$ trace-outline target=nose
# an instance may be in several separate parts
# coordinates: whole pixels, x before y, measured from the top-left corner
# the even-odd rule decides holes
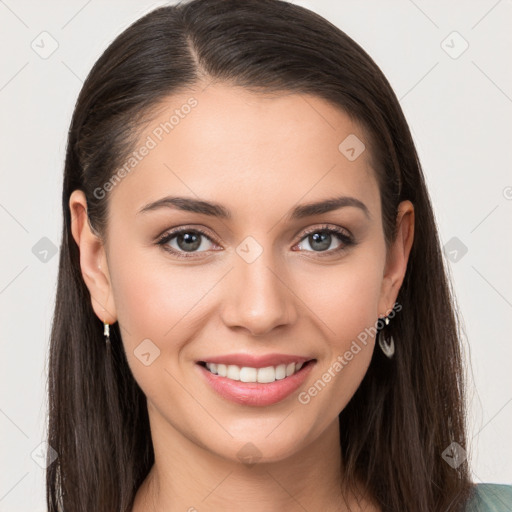
[[[262,336],[268,334],[275,328],[293,324],[296,320],[297,316],[295,297],[287,281],[285,273],[280,267],[276,267],[275,263],[270,256],[270,251],[264,251],[258,258],[250,264],[240,258],[235,264],[235,268],[230,272],[225,284],[225,297],[223,301],[222,318],[224,323],[230,328],[246,329],[253,336]]]

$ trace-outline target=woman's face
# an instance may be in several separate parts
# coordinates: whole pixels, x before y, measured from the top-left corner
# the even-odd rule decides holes
[[[101,248],[83,223],[82,242],[87,236],[91,243],[81,245],[82,268],[97,316],[110,322],[118,321],[132,374],[147,397],[153,436],[178,438],[228,459],[259,458],[261,462],[280,460],[306,447],[333,425],[365,376],[374,348],[374,323],[392,308],[404,275],[412,237],[412,208],[409,202],[401,203],[399,237],[386,254],[378,186],[369,162],[370,149],[362,131],[348,116],[320,98],[298,94],[263,96],[225,85],[211,85],[204,90],[170,96],[146,128],[118,180],[96,192],[109,202],[107,244]],[[343,198],[334,208],[304,208],[308,205]],[[224,377],[212,374],[200,362],[217,362]],[[69,203],[76,214],[83,196],[76,192]],[[278,365],[276,382],[248,383],[234,380],[275,380],[276,369],[259,369]],[[309,361],[293,376],[293,362]],[[79,241],[78,224],[74,223],[74,236]],[[166,236],[179,228],[187,233]]]

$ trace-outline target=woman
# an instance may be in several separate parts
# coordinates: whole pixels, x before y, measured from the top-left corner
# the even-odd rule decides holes
[[[507,510],[512,498],[511,486],[472,485],[466,458],[465,409],[459,334],[429,197],[408,126],[391,87],[372,59],[343,32],[309,10],[276,0],[198,0],[152,11],[123,32],[96,62],[78,98],[69,133],[63,189],[64,223],[56,307],[51,341],[49,443],[60,455],[46,475],[49,511],[227,511],[242,508],[248,511],[405,511]]]

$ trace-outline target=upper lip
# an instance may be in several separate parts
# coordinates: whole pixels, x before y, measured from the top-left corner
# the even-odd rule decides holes
[[[259,356],[241,353],[239,354],[229,354],[210,357],[206,357],[197,362],[203,362],[221,364],[227,364],[236,365],[242,367],[262,368],[270,366],[277,366],[281,364],[298,363],[305,363],[313,358],[295,355],[281,354],[268,354]]]

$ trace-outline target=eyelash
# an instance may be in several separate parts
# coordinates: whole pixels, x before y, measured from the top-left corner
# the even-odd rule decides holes
[[[323,226],[314,228],[309,230],[304,233],[299,241],[299,243],[307,237],[312,234],[320,232],[330,234],[335,234],[342,243],[338,248],[325,251],[305,251],[308,252],[316,252],[319,257],[330,255],[341,252],[356,244],[353,238],[345,233],[345,231],[336,227],[330,227],[325,225]],[[177,236],[184,233],[199,233],[213,243],[215,242],[205,231],[200,228],[188,228],[184,227],[164,233],[157,241],[156,244],[160,246],[166,251],[180,258],[197,258],[192,254],[197,254],[197,252],[189,255],[185,252],[176,250],[167,246],[168,242]]]

